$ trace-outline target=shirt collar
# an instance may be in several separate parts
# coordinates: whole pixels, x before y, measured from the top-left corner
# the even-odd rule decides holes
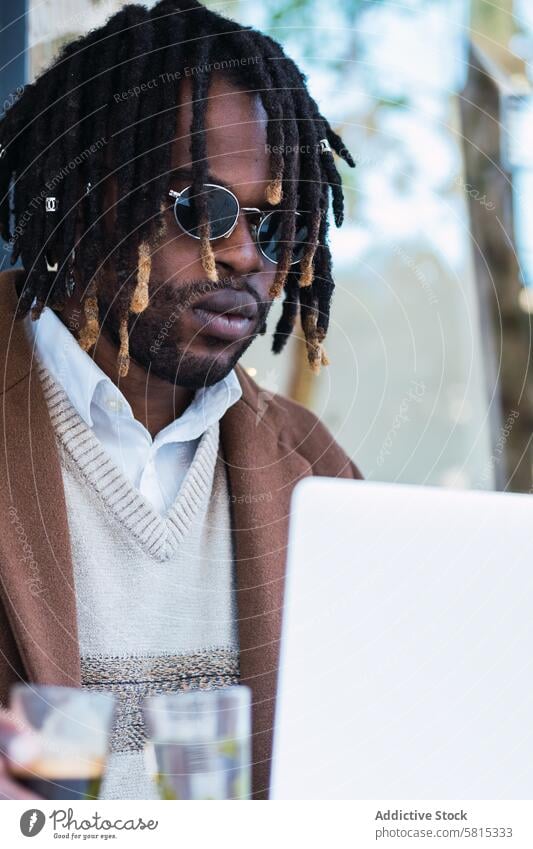
[[[242,395],[242,390],[234,369],[225,378],[214,384],[197,391],[192,401],[182,415],[159,432],[153,441],[160,445],[173,441],[187,441],[196,439],[204,433],[211,425],[220,420],[230,406],[236,403]]]
[[[94,403],[110,418],[118,416],[135,421],[131,406],[121,391],[85,351],[80,346],[76,339],[51,308],[45,307],[37,321],[32,321],[29,314],[24,318],[25,327],[28,338],[39,361],[51,374],[53,378],[64,390],[70,402],[89,427],[93,427]],[[227,409],[239,400],[243,391],[233,369],[225,378],[211,386],[198,390],[191,403],[181,416],[160,431],[153,440],[161,444],[178,441],[186,441],[198,438],[209,426],[222,418]]]
[[[86,423],[92,428],[91,404],[99,383],[106,383],[118,390],[111,380],[85,351],[81,348],[73,334],[67,328],[51,308],[45,307],[37,321],[32,321],[29,313],[24,320],[26,332],[33,347],[32,351],[40,362],[51,374],[53,378],[64,390],[73,406]]]

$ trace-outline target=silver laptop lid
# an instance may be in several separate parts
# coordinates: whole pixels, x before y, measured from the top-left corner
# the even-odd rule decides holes
[[[533,798],[533,499],[524,495],[462,491],[312,478],[299,485],[293,499],[271,790],[271,798],[374,799],[527,799]]]

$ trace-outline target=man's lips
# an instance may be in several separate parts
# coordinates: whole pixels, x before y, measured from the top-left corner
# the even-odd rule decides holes
[[[204,296],[193,304],[192,308],[221,314],[226,313],[251,319],[257,317],[257,304],[255,300],[248,292],[231,289],[222,289],[224,290],[215,291]]]
[[[226,289],[213,292],[204,296],[192,304],[191,309],[193,320],[203,335],[207,335],[227,341],[234,341],[249,336],[258,315],[258,304],[248,292]]]

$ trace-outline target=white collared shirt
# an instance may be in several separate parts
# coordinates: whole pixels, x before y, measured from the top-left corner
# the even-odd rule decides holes
[[[25,329],[34,354],[65,392],[74,408],[92,430],[118,468],[160,514],[164,514],[174,502],[194,456],[200,438],[210,425],[220,420],[230,406],[237,402],[243,393],[236,375],[232,370],[222,381],[197,391],[191,403],[182,415],[159,432],[153,439],[143,424],[134,417],[131,407],[122,392],[83,349],[55,312],[46,306],[37,322],[33,322],[28,314],[24,320]]]

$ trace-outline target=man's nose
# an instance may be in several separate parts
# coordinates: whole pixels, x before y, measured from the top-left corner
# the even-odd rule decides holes
[[[275,266],[266,260],[260,252],[245,215],[241,212],[238,219],[237,225],[229,237],[219,239],[212,243],[216,263],[223,271],[225,276],[229,272],[236,275],[251,275],[271,270],[275,272]]]

